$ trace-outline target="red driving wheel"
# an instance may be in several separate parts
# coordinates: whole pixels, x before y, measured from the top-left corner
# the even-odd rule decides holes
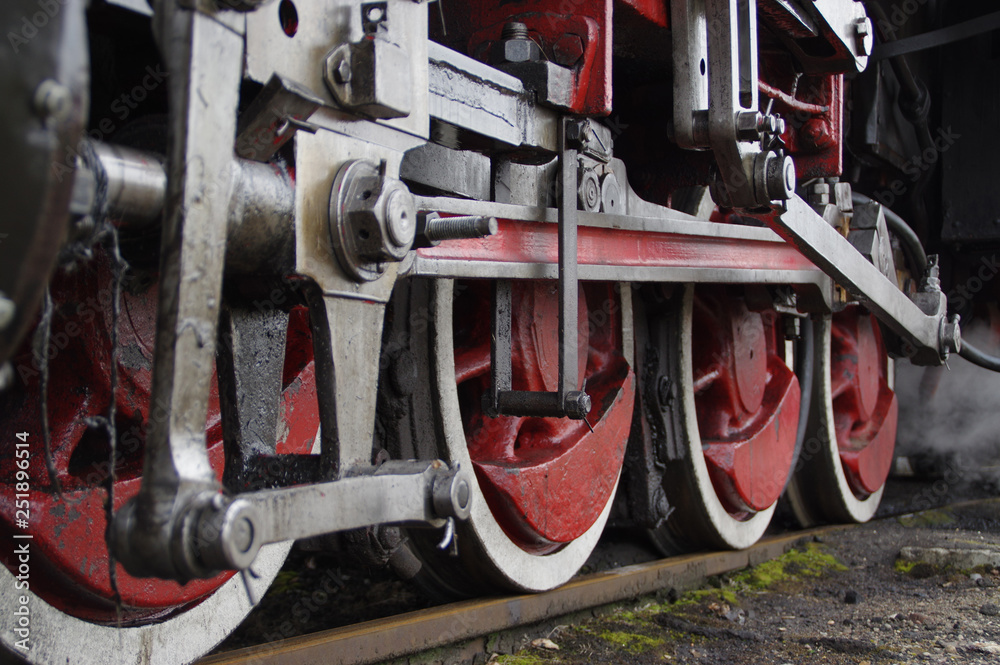
[[[749,310],[743,299],[728,294],[724,288],[695,290],[692,341],[694,372],[694,390],[699,430],[710,477],[720,499],[732,515],[754,514],[774,504],[784,488],[793,461],[799,408],[800,392],[797,379],[785,361],[784,339],[775,325],[778,316],[773,310],[758,312]]]
[[[485,499],[504,532],[522,549],[537,554],[551,552],[581,536],[595,523],[613,493],[624,455],[631,417],[632,376],[622,352],[620,314],[610,285],[580,286],[578,352],[580,387],[590,395],[593,407],[585,422],[566,418],[485,417],[480,402],[490,382],[490,295],[487,283],[471,283],[456,300],[455,345],[455,373],[469,453]],[[512,290],[512,365],[515,390],[556,391],[558,386],[558,291],[554,282],[514,282]]]
[[[858,306],[851,307],[815,322],[816,338],[813,406],[797,469],[787,492],[789,503],[798,521],[806,526],[827,521],[842,522],[865,522],[877,511],[892,462],[898,419],[898,402],[893,390],[893,364],[888,355],[879,326],[872,315]]]
[[[848,484],[857,499],[863,499],[882,488],[891,469],[898,419],[898,401],[889,383],[888,360],[879,327],[873,316],[855,306],[834,316],[832,325],[831,390],[837,446]]]
[[[72,273],[58,276],[51,285],[54,308],[49,349],[48,421],[51,433],[51,460],[63,493],[55,493],[46,468],[42,434],[41,371],[27,344],[13,361],[21,385],[2,395],[0,434],[3,450],[0,478],[6,487],[0,494],[0,532],[7,540],[15,533],[32,533],[32,564],[44,569],[44,574],[32,575],[31,590],[55,608],[71,616],[97,622],[144,623],[162,618],[207,596],[231,577],[231,572],[182,585],[166,580],[133,578],[118,564],[115,574],[123,608],[119,617],[110,580],[105,534],[107,489],[111,452],[107,430],[102,424],[111,403],[111,339],[113,286],[111,269],[103,255]],[[142,287],[131,280],[123,291],[118,326],[118,383],[115,392],[117,441],[115,462],[114,501],[115,511],[138,492],[142,476],[145,429],[151,418],[164,418],[164,413],[149,402],[156,321],[157,289],[153,284]],[[278,448],[278,453],[309,453],[319,425],[307,313],[297,308],[289,319]],[[14,448],[17,433],[26,433],[30,448],[30,514],[25,525],[15,506],[16,470]],[[208,452],[212,466],[221,479],[223,464],[222,432],[217,388],[213,379],[206,426]],[[17,568],[7,549],[4,562],[12,572]]]
[[[765,532],[789,474],[794,456],[800,409],[799,381],[786,360],[786,347],[780,315],[772,309],[759,310],[750,308],[743,287],[720,285],[689,285],[672,290],[666,301],[649,300],[642,305],[650,342],[656,346],[655,360],[646,371],[659,373],[662,388],[656,392],[665,415],[661,424],[645,423],[645,429],[660,428],[665,461],[662,488],[672,512],[662,525],[650,532],[653,542],[667,554],[707,548],[748,548]]]

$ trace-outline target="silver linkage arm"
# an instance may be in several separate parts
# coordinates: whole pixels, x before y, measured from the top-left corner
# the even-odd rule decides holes
[[[916,365],[941,365],[949,354],[960,350],[961,335],[957,317],[948,320],[946,301],[934,274],[929,274],[920,292],[912,300],[857,250],[854,246],[797,195],[787,201],[785,214],[769,218],[769,223],[775,231],[795,245],[802,253],[870,309],[880,321],[907,343],[904,353]]]
[[[231,498],[218,494],[190,519],[189,553],[207,570],[247,569],[262,546],[269,543],[313,537],[323,534],[381,524],[414,524],[436,527],[444,526],[448,519],[467,519],[471,504],[471,478],[468,471],[449,467],[439,461],[391,461],[360,475],[325,483],[247,493]]]

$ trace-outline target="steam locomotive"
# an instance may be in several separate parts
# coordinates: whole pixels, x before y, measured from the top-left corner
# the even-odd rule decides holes
[[[894,389],[895,362],[936,367],[955,354],[993,371],[999,359],[963,341],[960,327],[996,308],[1000,193],[994,185],[997,14],[991,3],[938,0],[382,0],[9,0],[0,7],[0,122],[4,211],[0,231],[0,643],[28,663],[178,663],[196,660],[235,628],[271,583],[295,540],[349,551],[446,596],[553,589],[578,572],[608,523],[646,530],[663,553],[750,546],[763,534],[781,500],[802,524],[870,519],[879,503],[892,462],[900,405]]]

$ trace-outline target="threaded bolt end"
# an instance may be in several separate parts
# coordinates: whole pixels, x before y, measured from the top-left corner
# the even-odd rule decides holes
[[[476,216],[440,218],[429,220],[424,231],[424,236],[430,241],[434,242],[451,239],[476,238],[486,237],[498,233],[498,223],[496,217]]]
[[[525,40],[529,39],[528,27],[524,23],[511,21],[505,24],[502,28],[501,37],[504,40],[525,39]]]

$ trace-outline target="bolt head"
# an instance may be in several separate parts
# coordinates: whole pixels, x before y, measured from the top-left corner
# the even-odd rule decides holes
[[[857,56],[862,57],[870,56],[872,52],[874,44],[874,40],[873,29],[871,21],[868,17],[857,18],[855,22],[856,40],[855,50]]]
[[[333,74],[334,78],[338,83],[345,84],[351,81],[352,75],[351,67],[346,58],[341,58],[335,65],[333,69]]]
[[[537,44],[531,40],[525,39],[511,39],[502,43],[502,57],[505,62],[511,63],[528,62],[537,61],[541,59],[541,53]]]
[[[582,39],[579,35],[571,34],[564,34],[553,46],[553,51],[556,62],[562,66],[567,67],[572,67],[582,58],[585,52],[584,44]]]
[[[737,114],[736,122],[737,128],[737,137],[743,141],[748,141],[757,140],[760,136],[760,132],[763,127],[763,116],[759,112],[753,111],[742,111]]]
[[[386,229],[388,233],[388,239],[396,247],[407,251],[414,241],[416,230],[416,210],[412,195],[400,186],[390,191],[386,199],[385,208]]]

